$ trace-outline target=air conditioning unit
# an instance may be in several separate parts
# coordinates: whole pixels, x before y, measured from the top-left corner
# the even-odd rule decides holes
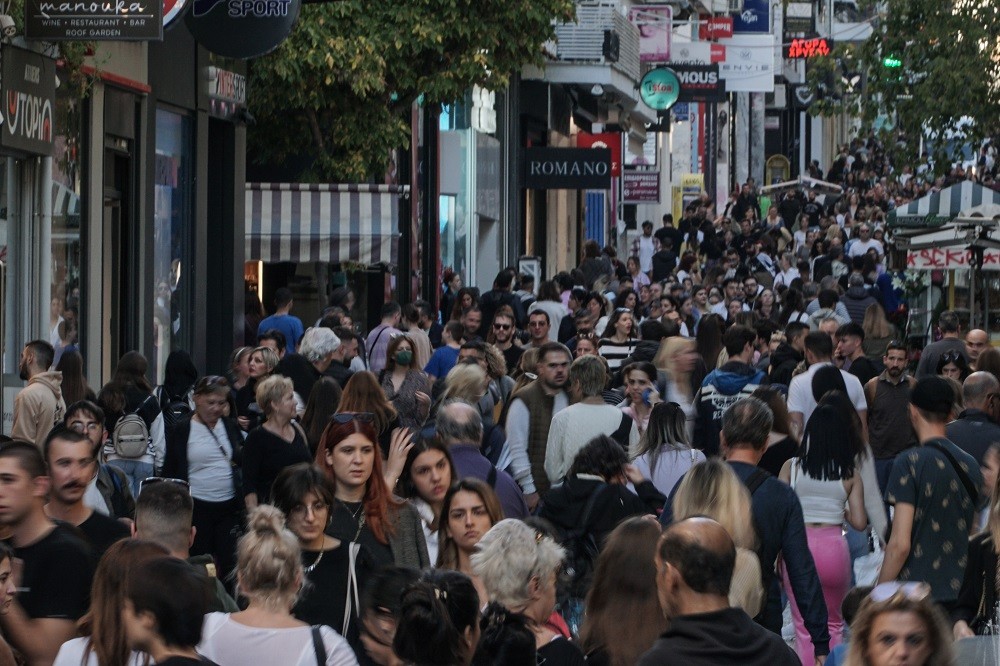
[[[765,93],[765,107],[768,109],[782,110],[787,108],[787,89],[785,84],[775,84],[773,92]]]

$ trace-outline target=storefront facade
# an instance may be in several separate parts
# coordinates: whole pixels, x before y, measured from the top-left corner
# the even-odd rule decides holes
[[[221,372],[241,328],[243,243],[242,218],[245,141],[243,128],[231,116],[213,119],[205,72],[212,60],[180,24],[167,31],[163,43],[101,43],[92,59],[85,94],[58,80],[69,78],[52,60],[30,51],[3,46],[4,74],[0,94],[21,93],[27,113],[48,108],[48,124],[41,117],[35,143],[12,144],[8,138],[11,117],[0,128],[0,282],[4,420],[4,433],[10,430],[14,397],[24,384],[18,377],[19,354],[26,341],[46,338],[58,348],[76,345],[83,356],[86,378],[96,392],[110,377],[117,361],[126,351],[139,350],[149,359],[149,380],[160,383],[167,354],[174,349],[186,349],[202,371]],[[20,80],[8,67],[30,78],[38,69],[38,83]],[[47,80],[52,88],[48,99],[39,86]],[[239,72],[243,65],[237,62],[228,68]]]

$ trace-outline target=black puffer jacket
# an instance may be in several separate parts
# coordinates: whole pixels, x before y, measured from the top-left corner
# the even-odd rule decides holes
[[[783,342],[778,347],[771,355],[770,368],[770,380],[772,384],[782,384],[786,386],[790,384],[795,368],[804,358],[803,354],[791,347],[787,342]]]

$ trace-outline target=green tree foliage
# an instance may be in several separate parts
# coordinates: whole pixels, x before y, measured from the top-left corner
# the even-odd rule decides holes
[[[976,150],[983,139],[1000,136],[1000,0],[881,0],[873,34],[866,42],[837,50],[809,76],[809,83],[815,90],[824,79],[840,84],[843,68],[864,74],[865,84],[860,94],[835,95],[812,108],[811,112],[825,115],[845,111],[859,113],[865,127],[880,134],[889,155],[896,165],[915,164],[920,160],[920,137],[937,131],[942,137],[959,127],[966,137],[950,144],[953,150],[968,142]],[[934,142],[933,166],[939,174],[948,169],[952,161],[959,159],[944,140]]]
[[[426,104],[451,103],[474,84],[500,90],[523,65],[542,60],[541,44],[553,36],[552,20],[574,20],[574,0],[338,0],[321,4],[305,5],[293,33],[276,51],[250,63],[251,109],[258,121],[248,140],[252,160],[262,164],[283,163],[287,158],[306,157],[311,163],[302,177],[333,181],[358,181],[383,173],[391,149],[408,146],[411,104],[422,94]]]

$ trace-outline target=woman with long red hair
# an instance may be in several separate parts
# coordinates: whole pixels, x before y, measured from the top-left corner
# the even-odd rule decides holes
[[[430,565],[419,515],[411,505],[393,495],[383,476],[382,460],[379,454],[373,414],[367,412],[353,413],[335,413],[323,434],[316,455],[316,462],[336,484],[335,501],[330,512],[330,523],[326,533],[345,542],[359,544],[366,569],[376,570],[387,565],[405,566],[420,569]],[[408,449],[412,435],[406,430],[395,430],[393,448]]]

